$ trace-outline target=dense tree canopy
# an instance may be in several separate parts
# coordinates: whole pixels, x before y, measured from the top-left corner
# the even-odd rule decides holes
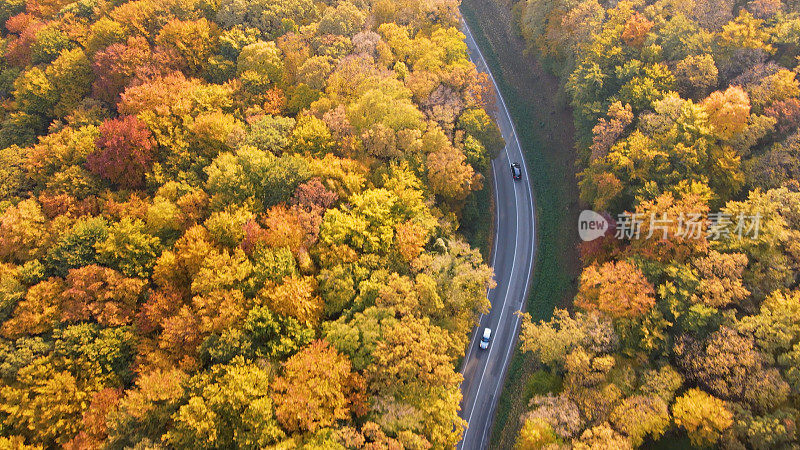
[[[664,438],[685,437],[696,447],[743,448],[789,448],[798,445],[797,422],[799,408],[797,354],[798,262],[795,244],[800,227],[796,217],[800,172],[797,166],[800,107],[797,33],[800,17],[798,2],[777,0],[676,2],[672,1],[521,0],[514,3],[519,28],[532,53],[562,80],[564,90],[573,108],[577,134],[580,197],[588,207],[619,220],[614,231],[595,242],[583,244],[584,267],[572,313],[558,310],[552,320],[523,324],[522,347],[538,360],[529,385],[529,409],[521,415],[518,448],[542,448],[552,444],[578,448],[625,448]]]
[[[458,233],[465,203],[474,202],[490,160],[504,145],[487,108],[484,81],[466,55],[456,1],[379,1],[277,0],[60,2],[4,0],[0,2],[0,419],[0,447],[24,448],[442,448],[455,445],[461,435],[458,363],[478,312],[489,308],[484,294],[492,282],[492,271]]]

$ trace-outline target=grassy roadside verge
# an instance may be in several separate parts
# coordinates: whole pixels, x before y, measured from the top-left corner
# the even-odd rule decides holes
[[[490,169],[482,173],[484,180],[483,189],[474,192],[466,199],[460,223],[459,232],[471,247],[479,250],[483,258],[484,263],[490,264],[492,250],[494,242],[495,225],[494,216],[495,212],[494,191],[494,185]],[[454,364],[457,371],[461,371],[463,362],[466,355],[462,355]],[[471,342],[467,342],[466,350]],[[467,336],[471,338],[472,332]]]
[[[482,189],[471,194],[466,200],[462,214],[463,214],[459,231],[472,248],[476,248],[480,250],[483,260],[488,264],[490,259],[494,233],[494,206],[493,195],[494,189],[493,182],[490,171],[481,174],[484,176],[484,185]]]
[[[487,16],[481,17],[481,3],[488,0],[463,0],[462,12],[485,56],[515,122],[520,141],[527,158],[530,178],[533,182],[537,221],[537,254],[531,291],[527,304],[527,311],[536,319],[547,319],[556,306],[565,304],[575,291],[574,281],[578,270],[577,261],[575,227],[577,220],[577,200],[574,175],[571,158],[572,147],[556,149],[552,147],[558,144],[554,138],[566,128],[563,119],[564,115],[555,116],[546,112],[539,105],[529,102],[534,92],[521,92],[528,87],[510,81],[504,68],[514,70],[495,50],[497,43],[491,42],[486,33]],[[517,418],[526,406],[526,382],[535,368],[531,358],[516,350],[512,360],[497,411],[491,443],[492,448],[511,448],[520,427]],[[543,87],[542,95],[556,95]],[[561,135],[560,143],[571,140]]]

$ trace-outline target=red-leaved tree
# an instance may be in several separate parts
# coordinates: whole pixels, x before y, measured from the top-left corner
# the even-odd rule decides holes
[[[154,161],[156,146],[152,134],[143,122],[134,116],[126,116],[116,119],[108,120],[100,126],[100,136],[96,142],[98,149],[87,157],[87,166],[90,171],[124,188],[137,188],[143,185],[144,175],[150,168]]]
[[[115,43],[100,51],[94,55],[93,71],[96,77],[93,86],[94,97],[115,105],[119,100],[119,96],[134,78],[141,67],[147,64],[151,56],[150,46],[144,37],[129,37],[126,43]]]

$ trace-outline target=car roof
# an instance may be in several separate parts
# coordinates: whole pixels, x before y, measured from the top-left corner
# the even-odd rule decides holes
[[[483,337],[487,338],[490,337],[491,333],[491,329],[489,328],[485,328],[483,333]]]

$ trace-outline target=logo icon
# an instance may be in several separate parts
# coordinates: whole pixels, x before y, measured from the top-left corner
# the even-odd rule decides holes
[[[578,224],[579,228],[579,235],[582,240],[586,242],[592,241],[603,236],[610,227],[608,220],[602,215],[596,212],[589,210],[583,210],[579,216]]]

